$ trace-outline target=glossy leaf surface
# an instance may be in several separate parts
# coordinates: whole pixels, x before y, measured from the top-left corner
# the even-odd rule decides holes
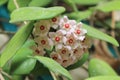
[[[41,6],[39,7],[45,6],[51,3],[52,2],[54,1],[52,0],[41,0],[43,1],[39,0],[32,0],[29,4],[28,6],[39,6],[37,7]]]
[[[76,62],[76,63],[67,67],[68,70],[74,69],[79,67],[83,65],[87,60],[89,56],[89,53],[84,53],[82,58]]]
[[[21,28],[13,37],[6,46],[6,47],[2,53],[1,57],[0,58],[0,66],[3,67],[9,59],[11,59],[20,48],[25,42],[28,38],[33,28],[33,23],[31,23],[33,22],[29,23],[21,27]]]
[[[13,74],[20,74],[18,75],[28,74],[32,71],[35,66],[36,62],[36,59],[32,59],[30,58],[25,60],[21,63],[17,64],[16,63],[16,68],[14,68]]]
[[[15,22],[29,20],[34,20],[45,19],[49,19],[59,15],[65,11],[65,8],[63,7],[52,7],[48,8],[34,7],[23,7],[25,8],[20,8],[12,12],[11,17],[11,21],[9,22]]]
[[[110,43],[116,46],[119,46],[118,42],[112,37],[94,28],[88,25],[84,24],[83,23],[83,27],[87,30],[87,35],[91,37],[99,39]]]
[[[40,56],[35,56],[34,58],[36,59],[46,67],[50,70],[56,73],[58,73],[66,77],[70,80],[72,80],[72,78],[67,70],[64,68],[59,64],[53,60],[49,58]]]
[[[120,0],[112,0],[114,1],[109,1],[105,3],[103,3],[95,8],[98,10],[100,10],[104,12],[109,12],[117,10],[120,10]]]
[[[90,77],[97,76],[103,76],[101,75],[107,76],[105,75],[112,76],[117,76],[117,73],[113,70],[111,66],[105,62],[99,59],[91,59],[89,63],[88,70],[89,71],[89,75]]]
[[[8,5],[7,6],[9,11],[11,12],[16,9],[17,9],[17,7],[21,8],[19,7],[24,7],[28,6],[28,5],[31,0],[9,0],[8,3]],[[1,0],[3,1],[5,0]],[[17,6],[16,5],[17,2]],[[16,1],[16,2],[15,3],[15,1]]]

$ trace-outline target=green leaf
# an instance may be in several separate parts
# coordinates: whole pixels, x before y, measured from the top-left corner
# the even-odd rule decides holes
[[[25,74],[29,74],[33,69],[35,67],[36,61],[35,59],[30,58],[25,60],[21,63],[20,64],[16,64],[15,68],[14,69],[13,74],[19,74],[20,75]]]
[[[18,7],[24,7],[28,6],[28,5],[31,0],[15,0],[17,3]],[[9,11],[11,12],[16,9],[17,9],[16,4],[15,6],[16,2],[15,4],[14,0],[9,0],[8,5],[7,6]],[[3,1],[5,0],[1,0]]]
[[[12,12],[11,17],[11,21],[9,22],[15,22],[29,20],[34,20],[45,19],[49,19],[59,15],[66,10],[65,9],[64,7],[52,7],[48,8],[34,7],[23,7],[25,8],[20,8]]]
[[[84,53],[83,57],[78,61],[74,64],[67,67],[68,70],[74,69],[79,67],[83,65],[87,60],[89,56],[89,53]]]
[[[96,6],[98,7],[94,7],[98,10],[100,10],[104,12],[109,12],[117,10],[120,10],[120,0],[112,0],[114,1],[109,1],[105,3],[101,3],[103,4]]]
[[[112,37],[96,29],[91,27],[91,26],[84,24],[83,23],[83,27],[87,30],[87,35],[92,37],[95,38],[108,42],[116,46],[119,46],[118,42]]]
[[[96,76],[98,77],[94,77],[86,79],[84,80],[120,80],[120,77],[118,76]]]
[[[25,60],[25,58],[26,60],[28,56],[32,56],[33,52],[31,48],[30,50],[30,47],[36,44],[35,43],[33,40],[30,40],[26,41],[24,45],[19,49],[13,57],[12,59],[12,63],[13,65],[19,62],[21,62]]]
[[[11,67],[11,65],[14,71],[14,68],[13,67],[17,65],[19,65],[19,63],[23,62],[26,58],[27,60],[27,56],[31,56],[33,52],[30,48],[30,46],[36,45],[34,44],[36,43],[32,40],[27,40],[29,41],[26,41],[24,45],[19,49],[9,62],[6,64],[5,65],[2,69],[6,72],[10,72]],[[11,64],[10,65],[10,63],[11,63]]]
[[[28,40],[16,53],[16,55],[12,58],[11,62],[12,60],[11,68],[11,72],[13,72],[13,74],[27,74],[31,72],[31,71],[34,67],[36,63],[36,60],[29,59],[28,56],[32,56],[33,52],[30,48],[31,46],[35,45],[35,42],[32,40]],[[29,62],[30,61],[32,62]]]
[[[78,20],[83,20],[90,17],[92,13],[91,11],[88,10],[84,11],[74,12],[66,14],[69,18],[72,18]]]
[[[44,66],[43,64],[38,61],[37,61],[35,66],[31,73],[35,75],[36,77],[39,76],[49,75],[50,73],[49,69],[45,67]]]
[[[42,0],[44,1],[38,0],[32,0],[29,4],[29,6],[33,6],[40,7],[38,6],[42,7],[47,5],[51,3],[52,2],[54,1],[52,0]]]
[[[104,76],[102,75],[107,76],[108,75],[109,76],[113,76],[111,75],[116,76],[117,76],[117,73],[113,70],[111,66],[105,62],[99,59],[91,59],[89,63],[88,69],[89,73],[90,78],[91,77],[96,76]],[[110,79],[105,79],[108,80]],[[101,78],[101,80],[102,80],[102,79]]]
[[[100,2],[100,1],[104,1],[102,0],[73,0],[76,4],[87,5],[94,5]]]
[[[49,58],[40,56],[36,56],[33,58],[36,58],[39,62],[40,60],[40,64],[41,63],[50,70],[56,73],[58,73],[66,77],[70,80],[72,80],[72,78],[67,70],[63,68],[60,64]]]
[[[0,0],[0,6],[5,5],[3,4],[7,3],[8,0]]]
[[[3,67],[8,61],[9,60],[11,59],[20,48],[25,42],[29,36],[33,28],[33,22],[31,22],[27,24],[26,25],[21,27],[21,28],[13,37],[6,46],[6,47],[2,53],[1,57],[0,60],[1,58],[0,62],[0,66]]]
[[[12,78],[14,80],[23,80],[23,77],[20,75],[13,75]]]

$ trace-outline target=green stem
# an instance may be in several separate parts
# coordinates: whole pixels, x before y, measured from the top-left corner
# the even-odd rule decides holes
[[[5,72],[1,70],[0,72],[5,76],[9,78],[9,80],[12,80],[12,77],[8,74]]]
[[[78,12],[78,9],[75,3],[73,2],[72,1],[71,5],[74,11],[77,12]]]
[[[74,12],[78,12],[78,9],[75,3],[71,0],[64,0],[64,2],[68,4],[73,8]]]

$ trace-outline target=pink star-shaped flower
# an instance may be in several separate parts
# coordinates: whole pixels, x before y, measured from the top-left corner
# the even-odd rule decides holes
[[[54,43],[56,48],[59,47],[57,48],[61,48],[64,41],[65,42],[66,41],[66,37],[64,37],[64,31],[63,30],[59,30],[56,32],[49,32],[49,36],[50,38]]]
[[[65,59],[70,57],[71,55],[72,57],[72,51],[70,46],[65,46],[63,44],[61,49],[57,49],[56,47],[56,51],[61,55],[62,59]]]
[[[51,58],[60,64],[62,63],[62,59],[59,53],[54,52],[53,51],[50,55]]]
[[[63,44],[73,47],[71,48],[75,48],[79,46],[79,44],[77,40],[77,38],[74,33],[70,33],[72,34],[66,34],[66,38],[67,38],[66,42]]]
[[[79,47],[78,47],[74,49],[73,50],[73,55],[78,59],[80,59],[82,56],[84,52],[83,48]]]
[[[60,64],[64,67],[67,67],[75,63],[77,60],[75,56],[69,56],[71,57],[64,59],[66,58],[62,59],[62,64]]]
[[[88,31],[82,28],[82,23],[80,21],[80,24],[79,22],[75,28],[74,32],[78,39],[79,40],[83,41],[85,37],[85,35],[87,32]]]
[[[36,55],[43,56],[45,53],[44,49],[40,46],[34,45],[36,46],[33,46],[31,47],[34,52],[33,51],[34,55]]]
[[[68,31],[66,33],[69,31],[69,32],[73,32],[73,29],[76,24],[76,21],[74,20],[70,20],[66,17],[68,16],[64,16],[60,21],[59,26],[60,24],[60,28],[66,31]]]
[[[47,34],[49,30],[51,25],[50,26],[50,21],[48,20],[40,20],[40,21],[35,23],[35,27],[34,31],[35,35],[39,35],[42,36],[47,35]]]
[[[50,50],[51,48],[52,46],[53,48],[53,43],[51,39],[50,39],[46,36],[40,36],[38,37],[37,37],[34,39],[37,44],[38,42],[38,45],[46,49]]]
[[[54,17],[51,19],[50,20],[52,26],[50,27],[54,27],[52,28],[57,29],[59,25],[60,19],[60,17],[58,16],[56,17]]]

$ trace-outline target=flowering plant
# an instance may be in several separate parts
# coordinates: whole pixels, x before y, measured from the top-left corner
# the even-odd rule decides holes
[[[66,67],[72,64],[73,64],[80,59],[85,52],[88,48],[89,46],[86,35],[87,31],[87,30],[82,27],[82,23],[80,22],[78,23],[74,20],[70,20],[66,17],[68,16],[64,16],[63,18],[59,17],[55,17],[51,19],[47,20],[45,20],[37,21],[35,24],[35,28],[33,32],[34,36],[35,36],[34,39],[36,43],[36,44],[33,48],[35,54],[39,55],[44,56],[46,52],[45,51],[49,50],[52,52],[48,53],[49,57],[50,57],[56,61],[63,66]]]

